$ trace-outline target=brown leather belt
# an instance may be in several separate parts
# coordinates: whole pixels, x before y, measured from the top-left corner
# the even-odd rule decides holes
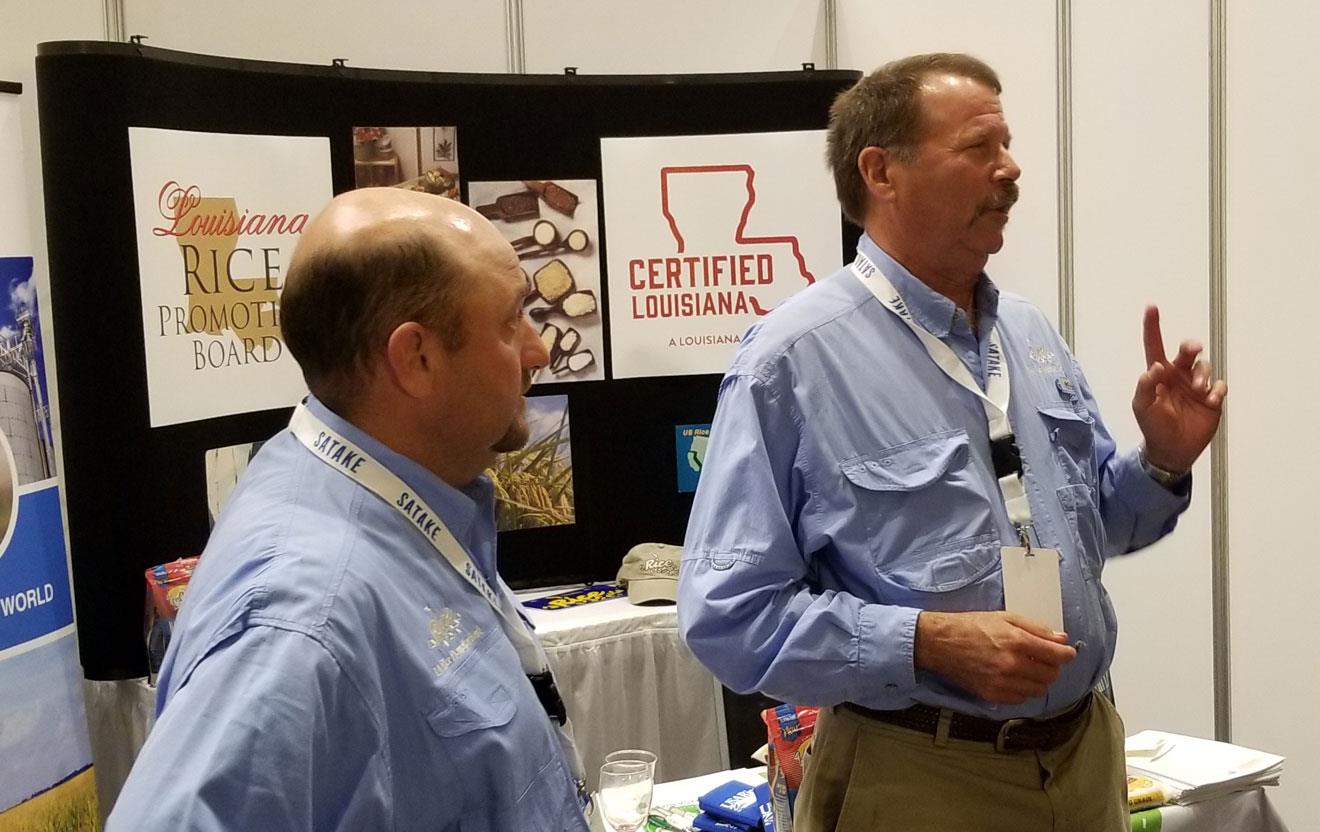
[[[902,710],[877,710],[846,702],[841,706],[855,713],[877,721],[935,736],[939,735],[942,714],[948,714],[947,737],[955,739],[992,743],[998,752],[1051,750],[1063,744],[1074,735],[1086,718],[1093,693],[1089,693],[1065,711],[1052,717],[1041,719],[1022,718],[999,721],[982,718],[922,704],[918,704]]]

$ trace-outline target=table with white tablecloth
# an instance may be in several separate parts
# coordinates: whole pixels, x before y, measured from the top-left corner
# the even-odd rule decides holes
[[[1165,806],[1132,814],[1132,832],[1288,832],[1268,798],[1268,791],[1262,787],[1234,793],[1188,806]],[[717,772],[675,782],[663,782],[655,785],[652,806],[694,803],[700,796],[729,781],[736,780],[752,785],[765,782],[765,768]],[[599,818],[593,818],[592,829],[601,832],[608,832],[608,828]]]
[[[1132,832],[1251,832],[1287,832],[1287,828],[1269,800],[1267,788],[1256,788],[1185,806],[1165,806],[1134,813],[1132,817]]]
[[[573,723],[590,785],[594,789],[605,753],[622,748],[643,748],[658,754],[657,779],[676,780],[707,772],[729,768],[721,686],[685,647],[678,636],[675,606],[634,606],[623,597],[564,609],[548,610],[524,608],[547,652],[559,688]]]

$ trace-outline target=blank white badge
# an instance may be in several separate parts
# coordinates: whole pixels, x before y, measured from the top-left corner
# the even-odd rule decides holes
[[[1005,547],[1000,549],[1006,610],[1026,617],[1050,627],[1057,632],[1064,632],[1060,566],[1061,557],[1057,549]]]

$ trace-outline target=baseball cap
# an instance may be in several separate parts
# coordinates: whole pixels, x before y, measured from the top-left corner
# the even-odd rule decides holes
[[[631,548],[624,557],[617,576],[619,585],[627,589],[629,602],[638,605],[676,604],[678,574],[682,551],[680,546],[658,543],[641,543]]]

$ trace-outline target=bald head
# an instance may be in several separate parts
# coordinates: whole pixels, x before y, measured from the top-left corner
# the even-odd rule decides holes
[[[335,198],[305,229],[291,262],[281,301],[281,326],[286,343],[302,369],[310,390],[334,409],[347,409],[373,368],[391,332],[402,323],[414,320],[438,332],[449,349],[458,349],[463,343],[461,300],[473,275],[495,268],[517,270],[518,261],[510,246],[484,217],[461,203],[437,196],[395,188],[369,188],[347,192]]]
[[[457,201],[429,194],[396,188],[366,188],[347,192],[336,197],[315,217],[305,230],[293,259],[291,270],[297,272],[300,259],[316,257],[326,251],[337,250],[349,255],[356,249],[370,250],[381,237],[395,238],[412,234],[430,235],[441,249],[460,266],[468,266],[483,257],[496,257],[508,246],[491,224],[477,212]],[[290,285],[298,278],[292,273],[289,278]]]

